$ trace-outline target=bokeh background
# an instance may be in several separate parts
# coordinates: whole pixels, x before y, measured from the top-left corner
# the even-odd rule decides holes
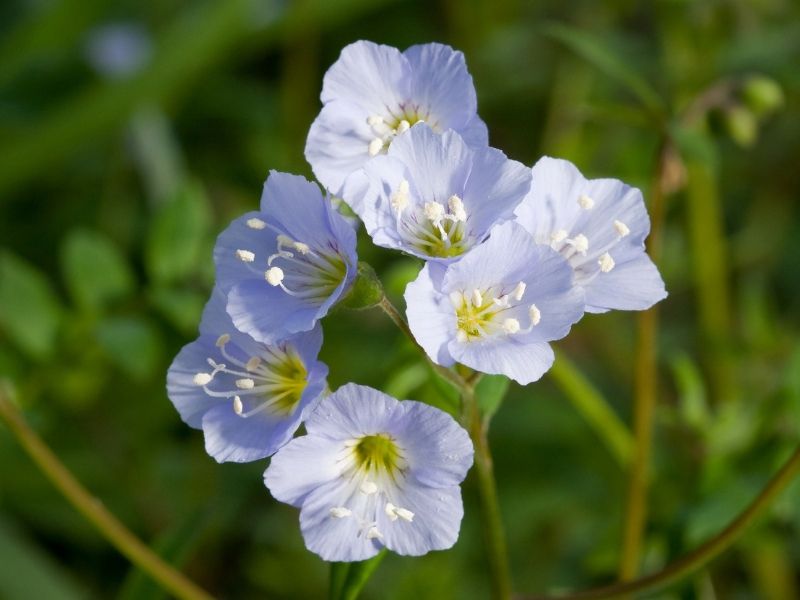
[[[69,467],[125,523],[212,593],[225,598],[319,598],[327,590],[327,565],[303,549],[295,510],[273,501],[260,481],[266,464],[218,465],[204,454],[202,434],[183,425],[165,395],[165,373],[174,354],[193,337],[213,280],[211,251],[215,237],[232,218],[257,206],[262,183],[271,168],[312,176],[302,154],[306,132],[318,109],[322,75],[344,45],[361,38],[398,46],[440,40],[465,52],[493,145],[528,165],[544,154],[569,158],[591,177],[619,177],[652,195],[659,148],[669,141],[661,267],[670,295],[662,304],[655,448],[643,570],[656,570],[713,535],[751,500],[800,439],[800,212],[800,5],[792,0],[524,1],[256,0],[135,2],[12,0],[0,4],[0,375],[12,381],[27,419]],[[558,347],[592,387],[575,386],[575,372],[564,366],[524,389],[514,385],[494,419],[491,435],[517,590],[531,593],[579,588],[613,581],[619,561],[630,434],[586,412],[587,395],[600,394],[629,431],[632,413],[636,315],[616,313],[586,317]],[[53,489],[0,425],[0,599],[159,598],[162,593],[103,540]],[[691,580],[656,597],[789,600],[800,597],[800,488],[796,483],[733,549]],[[447,394],[382,313],[338,313],[326,319],[323,358],[330,365],[332,386],[354,381],[447,407]],[[367,598],[486,598],[489,591],[474,483],[468,479],[462,536],[454,550],[417,559],[388,556],[365,590]],[[390,293],[398,299],[420,264],[371,246],[361,232],[360,255],[378,268]]]

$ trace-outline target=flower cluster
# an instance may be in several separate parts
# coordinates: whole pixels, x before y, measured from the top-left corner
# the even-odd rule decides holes
[[[473,448],[466,431],[444,412],[416,401],[399,401],[373,389],[349,383],[331,394],[326,385],[327,367],[317,359],[323,342],[321,321],[333,306],[352,293],[359,269],[353,225],[334,208],[330,194],[335,194],[352,208],[375,243],[426,261],[405,293],[409,329],[430,360],[444,369],[459,363],[481,373],[502,374],[522,384],[537,381],[555,360],[549,342],[563,338],[585,312],[646,308],[666,296],[662,280],[643,248],[650,224],[640,192],[614,179],[586,180],[570,162],[544,157],[531,170],[488,145],[487,128],[477,115],[476,93],[462,54],[438,43],[412,47],[405,51],[361,41],[348,46],[324,77],[321,112],[309,130],[305,154],[325,192],[300,176],[271,172],[265,184],[260,209],[237,218],[219,237],[214,253],[217,282],[200,324],[200,338],[181,349],[168,372],[169,397],[187,424],[204,431],[207,452],[218,461],[246,462],[273,456],[263,480],[275,498],[300,508],[300,525],[307,547],[327,561],[363,561],[385,547],[401,554],[418,555],[455,544],[463,513],[459,487],[472,463]],[[293,437],[302,423],[306,435]]]

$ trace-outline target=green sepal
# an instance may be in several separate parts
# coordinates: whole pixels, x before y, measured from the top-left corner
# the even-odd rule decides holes
[[[362,262],[358,263],[357,275],[350,289],[340,304],[342,307],[353,310],[361,310],[371,308],[376,306],[380,303],[384,296],[384,291],[380,280],[372,267],[368,263]]]

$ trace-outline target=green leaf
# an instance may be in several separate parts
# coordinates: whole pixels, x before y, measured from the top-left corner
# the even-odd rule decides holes
[[[154,218],[150,230],[145,251],[145,262],[148,273],[154,281],[164,284],[172,283],[186,278],[199,270],[200,261],[210,260],[210,256],[204,256],[205,240],[209,231],[211,217],[209,203],[204,191],[199,184],[193,183],[187,185],[173,198],[161,208]]]
[[[188,334],[196,333],[204,305],[207,299],[204,295],[192,290],[165,288],[158,288],[149,292],[149,299],[152,305],[173,325],[182,332]]]
[[[666,112],[664,103],[658,93],[651,87],[649,83],[604,44],[602,40],[587,32],[561,23],[548,23],[541,28],[543,34],[563,44],[576,54],[625,87],[655,116],[660,117]]]
[[[103,321],[97,326],[96,333],[98,341],[113,363],[133,379],[140,381],[144,381],[155,373],[160,364],[161,348],[161,342],[157,331],[146,321],[136,318],[110,318]]]
[[[412,391],[421,386],[428,380],[429,374],[429,368],[424,363],[416,361],[394,370],[392,375],[387,381],[383,387],[384,392],[396,398],[407,398]]]
[[[61,256],[63,278],[68,289],[75,302],[80,308],[91,311],[96,311],[105,307],[110,303],[126,296],[134,290],[134,277],[124,257],[110,239],[100,233],[86,230],[75,230],[68,235],[63,246]]]
[[[483,418],[488,422],[499,408],[510,384],[509,379],[502,375],[483,375],[479,381],[475,389],[476,399]]]
[[[62,310],[58,300],[49,282],[45,276],[26,262],[7,252],[0,252],[0,328],[23,352],[36,359],[48,358],[54,351]]]
[[[380,303],[384,296],[383,287],[380,280],[372,267],[367,262],[359,261],[357,269],[357,275],[345,297],[342,299],[341,304],[344,308],[355,310],[361,310],[371,308],[376,306]]]

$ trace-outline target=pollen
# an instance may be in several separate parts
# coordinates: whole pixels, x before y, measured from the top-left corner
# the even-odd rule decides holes
[[[262,359],[257,356],[252,356],[247,362],[245,366],[246,370],[251,372],[256,370],[261,365]]]
[[[615,262],[608,252],[607,252],[599,257],[598,262],[600,269],[603,273],[607,273],[611,271],[615,266]]]
[[[595,203],[593,199],[589,196],[585,194],[581,194],[578,200],[580,207],[585,210],[590,210],[594,207]]]
[[[515,288],[512,293],[512,297],[517,301],[521,301],[526,289],[526,285],[524,282],[520,281]]]
[[[478,307],[482,306],[483,302],[483,298],[480,291],[478,289],[474,289],[472,293],[472,300],[473,306]]]
[[[615,230],[619,236],[619,237],[623,237],[627,236],[630,232],[630,230],[626,224],[618,220],[614,220],[614,226]]]
[[[575,250],[577,252],[583,255],[585,255],[588,250],[589,246],[589,242],[586,236],[582,234],[578,234],[576,237],[571,240],[566,240]]]
[[[251,251],[240,249],[236,249],[236,255],[238,259],[244,262],[250,263],[255,260],[255,254]]]
[[[249,390],[255,388],[255,381],[250,378],[243,378],[235,381],[236,387],[243,390]]]
[[[448,200],[448,206],[453,219],[457,222],[464,222],[467,220],[467,216],[463,202],[459,196],[454,194]]]
[[[426,202],[424,206],[424,214],[427,219],[434,223],[439,223],[444,215],[444,207],[437,202]]]
[[[310,249],[310,248],[307,244],[300,242],[295,242],[294,241],[293,246],[301,255],[305,255],[309,253]]]
[[[529,308],[529,316],[531,320],[531,326],[535,326],[539,324],[541,320],[541,312],[535,304],[531,304]]]
[[[217,338],[215,345],[220,348],[224,346],[230,341],[231,337],[228,333],[224,333]]]
[[[409,129],[410,127],[410,122],[404,119],[402,120],[401,120],[396,130],[396,133],[399,134],[403,133]]]
[[[244,408],[240,396],[236,395],[233,399],[233,409],[236,414],[241,416],[243,412]]]
[[[252,229],[257,230],[262,230],[266,227],[266,223],[262,220],[258,218],[251,218],[246,221],[247,226]]]
[[[509,334],[514,334],[520,331],[520,324],[518,320],[513,318],[506,318],[503,322],[502,326],[504,331]]]
[[[331,517],[339,519],[348,517],[352,515],[352,511],[344,507],[332,507],[329,512]]]
[[[284,273],[282,269],[278,267],[272,267],[265,272],[265,277],[267,282],[274,287],[280,285],[284,278]]]
[[[383,536],[376,526],[371,526],[368,530],[366,535],[367,539],[371,539],[382,538]]]
[[[563,241],[567,238],[568,234],[567,230],[562,229],[558,229],[558,230],[552,233],[550,237],[552,243],[557,243]]]
[[[207,385],[213,378],[212,374],[201,372],[194,375],[193,380],[194,385],[202,386]]]
[[[381,116],[377,115],[372,115],[367,118],[367,124],[371,127],[372,127],[383,124],[384,120]]]
[[[359,490],[366,495],[370,495],[374,494],[378,491],[378,487],[373,481],[366,480],[361,483]]]
[[[381,138],[375,138],[368,144],[368,152],[370,156],[375,156],[380,153],[383,147],[384,143]]]
[[[408,181],[404,179],[399,184],[396,192],[393,193],[390,197],[390,203],[393,209],[399,213],[402,213],[409,203],[409,185]]]

